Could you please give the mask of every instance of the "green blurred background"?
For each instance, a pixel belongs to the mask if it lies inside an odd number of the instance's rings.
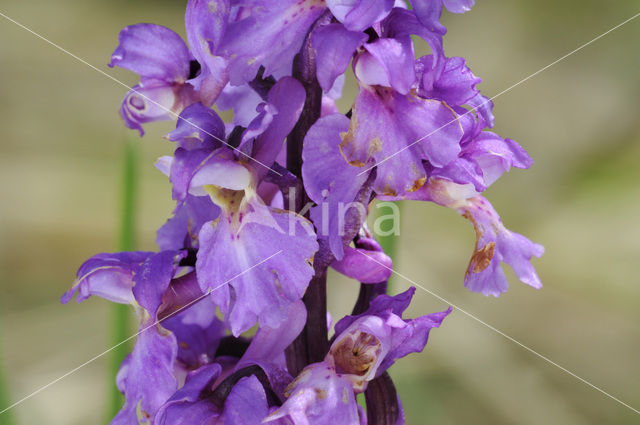
[[[508,227],[546,246],[544,258],[534,261],[545,286],[540,292],[519,283],[509,269],[511,290],[497,300],[468,292],[461,282],[474,242],[473,228],[452,211],[429,204],[404,204],[398,271],[638,409],[640,405],[640,280],[637,273],[640,262],[640,17],[495,100],[496,131],[523,144],[536,162],[530,171],[512,171],[486,192]],[[77,267],[93,253],[115,250],[118,231],[119,189],[126,132],[117,113],[125,89],[4,19],[0,19],[0,327],[2,358],[14,402],[106,349],[109,343],[107,302],[97,299],[61,307],[57,299],[71,284]],[[640,424],[640,416],[455,310],[441,328],[433,332],[425,353],[413,355],[392,369],[410,424]],[[475,74],[482,77],[482,93],[492,96],[640,11],[640,1],[480,0],[470,14],[445,16],[447,56],[465,56]],[[184,33],[182,1],[66,0],[2,0],[0,11],[131,85],[137,81],[134,75],[105,67],[122,27],[139,22],[155,22]],[[106,360],[102,357],[12,410],[18,424],[70,425],[103,423],[107,403]],[[154,231],[171,213],[170,189],[165,177],[152,166],[158,156],[171,153],[172,144],[160,138],[173,124],[153,124],[140,144],[140,175],[137,218],[139,249],[154,249]],[[339,278],[331,284],[334,318],[350,310],[345,293],[355,299],[358,285]],[[410,313],[416,315],[446,309],[446,304],[419,290]],[[396,277],[395,290],[404,290],[408,283]]]

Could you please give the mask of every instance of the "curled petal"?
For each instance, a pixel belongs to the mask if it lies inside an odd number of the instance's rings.
[[[72,288],[61,297],[61,303],[68,303],[76,292],[78,302],[84,301],[92,295],[96,295],[111,301],[124,304],[131,304],[134,299],[132,289],[134,284],[133,277],[134,271],[147,259],[152,256],[152,252],[137,252],[105,253],[95,255],[81,265],[77,273],[77,278]]]
[[[346,246],[344,257],[340,260],[335,261],[330,265],[337,271],[362,283],[378,283],[386,281],[392,273],[392,262],[391,258],[381,251],[370,251],[360,248],[353,248]]]
[[[176,129],[166,135],[167,139],[175,142],[184,149],[189,150],[201,148],[214,149],[220,147],[225,138],[225,129],[223,121],[213,109],[203,106],[199,101],[185,108],[180,115],[177,121]]]
[[[135,129],[139,131],[142,136],[144,133],[141,124],[152,122],[172,119],[177,117],[184,107],[193,103],[196,99],[193,89],[190,85],[170,85],[158,80],[148,82],[145,86],[139,85],[134,86],[132,90],[128,92],[123,101],[120,112],[125,124],[128,128]]]
[[[466,65],[464,58],[456,57],[446,59],[444,67],[441,73],[437,74],[433,67],[433,55],[428,55],[419,59],[419,67],[422,71],[419,94],[423,97],[442,100],[451,106],[456,106],[465,104],[479,93],[475,86],[481,82],[482,80],[474,75]]]
[[[189,0],[185,16],[185,23],[188,41],[193,55],[201,67],[199,74],[191,78],[190,83],[199,91],[204,103],[208,106],[217,98],[228,82],[227,60],[220,55],[221,43],[228,24],[230,5],[229,0]]]
[[[388,87],[392,87],[401,94],[406,95],[414,84],[416,78],[414,68],[414,57],[413,44],[411,40],[408,36],[397,38],[381,38],[372,43],[365,44],[365,47],[368,53],[359,56],[355,66],[355,73],[359,81],[368,85],[379,85]]]
[[[540,245],[532,242],[522,235],[512,232],[505,228],[499,216],[488,201],[480,196],[469,199],[461,206],[456,209],[473,224],[477,238],[476,245],[465,276],[465,286],[472,291],[488,295],[498,296],[508,288],[508,283],[500,267],[501,262],[505,262],[511,266],[518,277],[521,281],[537,289],[542,287],[539,277],[530,262],[532,257],[540,257],[545,249]]]

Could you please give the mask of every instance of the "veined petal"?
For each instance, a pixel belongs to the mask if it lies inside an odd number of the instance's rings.
[[[72,288],[62,296],[61,302],[66,303],[70,301],[74,294],[78,293],[77,302],[84,301],[92,295],[96,295],[111,301],[124,304],[131,304],[134,300],[132,289],[134,284],[133,277],[134,271],[154,253],[150,252],[134,251],[136,252],[107,253],[97,254],[82,264],[77,273],[77,278]]]
[[[220,195],[220,201],[228,202],[223,208],[224,212],[218,223],[208,223],[203,226],[199,234],[200,246],[196,265],[198,280],[203,291],[213,290],[212,297],[228,320],[232,331],[236,336],[250,328],[258,320],[261,326],[276,328],[286,319],[288,306],[301,298],[313,273],[309,261],[317,249],[317,242],[308,222],[303,218],[291,212],[274,209],[266,206],[256,199],[243,200],[243,193]]]
[[[147,79],[161,80],[167,83],[182,83],[187,80],[189,73],[189,61],[190,57],[189,50],[180,36],[172,30],[162,26],[151,24],[139,24],[126,27],[119,34],[119,45],[112,55],[109,67],[118,66],[135,72],[141,76],[143,81]]]
[[[404,95],[408,94],[416,79],[415,73],[413,44],[409,36],[395,38],[381,38],[372,43],[364,44],[367,52],[359,56],[356,62],[354,71],[359,81],[368,85],[380,85],[393,88],[398,92]]]
[[[367,35],[359,31],[351,31],[339,24],[331,24],[317,28],[312,35],[312,43],[313,47],[316,51],[317,73],[318,82],[325,92],[329,92],[334,84],[337,77],[345,72],[352,57],[357,48],[361,46],[367,39]]]
[[[293,58],[300,50],[306,34],[313,23],[326,9],[323,0],[283,0],[276,2],[268,0],[248,0],[242,2],[243,10],[241,19],[230,24],[225,34],[222,44],[224,53],[229,58],[229,72],[232,85],[240,85],[254,78],[260,66],[264,66],[266,75],[270,75],[277,71],[285,68],[290,70]]]
[[[338,375],[330,365],[324,362],[319,362],[307,366],[290,385],[285,393],[288,398],[282,406],[266,418],[262,423],[275,423],[278,419],[287,418],[292,424],[311,425],[360,424],[357,401],[351,383],[348,379]]]
[[[204,103],[208,106],[216,99],[230,79],[227,70],[227,60],[220,55],[221,43],[228,24],[230,8],[229,0],[189,0],[185,15],[185,25],[187,33],[187,38],[193,55],[201,67],[200,73],[193,78],[190,82],[200,93]]]
[[[172,217],[157,230],[156,242],[161,250],[177,250],[185,248],[197,248],[199,244],[198,241],[198,234],[203,224],[217,218],[220,213],[220,208],[216,205],[212,203],[208,197],[187,195],[183,202],[179,201]]]
[[[379,194],[394,196],[417,190],[426,182],[426,174],[421,161],[425,159],[435,166],[444,166],[456,158],[461,149],[459,143],[462,136],[462,129],[454,112],[441,102],[423,99],[410,95],[404,96],[392,90],[379,87],[362,86],[354,106],[349,131],[343,134],[340,146],[342,153],[351,164],[362,167],[370,163],[377,164],[377,175],[374,188]]]
[[[178,146],[184,149],[189,150],[201,148],[214,149],[220,147],[225,139],[225,127],[223,121],[213,109],[203,106],[199,101],[185,108],[180,115],[176,125],[176,129],[164,136],[169,140],[177,142]]]
[[[348,131],[349,121],[344,115],[334,114],[319,119],[310,129],[304,139],[302,174],[305,188],[310,198],[319,205],[311,210],[311,217],[321,236],[328,238],[331,250],[337,259],[341,259],[343,255],[345,215],[348,208],[358,208],[357,204],[350,207],[367,178],[368,174],[359,175],[361,169],[348,164],[340,152],[339,145],[341,141],[340,134]]]

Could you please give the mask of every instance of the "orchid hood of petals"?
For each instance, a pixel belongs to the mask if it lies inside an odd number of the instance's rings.
[[[334,365],[337,372],[350,378],[355,388],[363,391],[366,387],[367,382],[382,374],[398,359],[414,352],[419,352],[423,350],[427,342],[430,330],[439,327],[446,316],[451,312],[451,308],[442,312],[434,313],[413,319],[402,319],[402,313],[407,308],[416,288],[411,288],[396,296],[380,295],[373,300],[368,310],[362,314],[355,316],[347,316],[335,324],[336,337],[325,360]]]

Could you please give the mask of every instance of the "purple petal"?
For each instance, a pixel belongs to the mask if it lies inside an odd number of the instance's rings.
[[[215,149],[223,145],[220,142],[225,140],[225,127],[223,122],[216,112],[212,109],[205,107],[199,102],[186,107],[182,112],[177,122],[176,129],[164,136],[169,140],[177,142],[178,146],[187,150],[191,150],[200,148]]]
[[[272,423],[281,418],[288,418],[290,422],[284,423],[325,425],[348,424],[359,424],[358,407],[351,383],[348,379],[338,375],[332,367],[324,362],[312,364],[306,367],[291,384],[286,394],[288,398],[282,406],[266,418],[262,423]]]
[[[139,265],[148,259],[154,253],[138,251],[134,252],[104,253],[95,255],[81,265],[77,273],[77,278],[72,288],[61,297],[61,302],[67,304],[77,291],[77,302],[84,301],[92,295],[96,295],[111,301],[124,304],[131,304],[134,299],[132,291],[133,285],[133,274]]]
[[[170,181],[173,185],[173,198],[180,201],[186,199],[187,195],[203,196],[207,194],[203,187],[207,185],[216,185],[235,190],[241,190],[247,187],[251,178],[249,170],[238,162],[234,161],[230,150],[223,148],[213,151],[202,149],[187,151],[179,147],[175,152],[175,157],[171,167]]]
[[[443,5],[442,0],[410,0],[414,12],[421,24],[425,26],[429,30],[442,35],[446,34],[446,28],[441,25],[440,21]]]
[[[362,45],[367,39],[367,35],[359,31],[350,31],[340,24],[331,24],[317,28],[313,33],[312,38],[312,47],[316,50],[317,74],[318,81],[325,92],[330,91],[337,77],[345,72],[352,57],[356,49]]]
[[[265,392],[263,387],[259,380],[253,375],[240,379],[233,388],[225,401],[223,413],[221,418],[224,424],[229,425],[260,425],[267,415],[269,410]]]
[[[160,227],[157,232],[156,242],[161,250],[177,250],[185,248],[198,248],[198,234],[203,224],[213,220],[219,216],[220,212],[220,208],[211,202],[210,198],[188,195],[183,202],[179,202],[173,217]]]
[[[229,0],[189,0],[185,16],[185,23],[188,41],[193,55],[202,67],[200,74],[190,81],[200,92],[207,105],[211,104],[218,96],[228,82],[227,61],[219,55],[222,39],[226,31],[230,8]]]
[[[321,235],[328,237],[331,250],[337,259],[341,259],[343,255],[343,242],[345,215],[348,204],[353,202],[360,189],[367,179],[367,174],[359,175],[361,169],[348,164],[340,152],[339,146],[341,141],[340,135],[348,130],[349,121],[344,115],[334,114],[319,119],[311,128],[305,136],[302,157],[303,157],[302,174],[304,184],[309,197],[319,205],[312,209],[311,216]]]
[[[362,167],[371,161],[377,165],[377,177],[373,188],[380,194],[394,196],[417,190],[425,183],[426,175],[421,161],[425,159],[435,166],[443,166],[455,159],[460,151],[459,143],[462,136],[462,129],[454,112],[441,102],[421,99],[412,95],[404,96],[388,89],[362,86],[353,110],[349,131],[342,137],[341,150],[350,163]]]
[[[222,371],[222,367],[218,364],[214,363],[202,367],[188,374],[184,386],[174,393],[166,403],[158,410],[153,423],[157,425],[212,425],[211,421],[219,416],[219,412],[215,405],[206,399],[200,400],[200,396],[203,390],[207,389],[220,375]]]
[[[127,127],[131,129],[135,129],[139,131],[141,136],[144,134],[141,124],[158,121],[174,119],[187,106],[197,101],[197,97],[191,86],[187,84],[183,85],[171,85],[159,80],[147,81],[144,86],[140,85],[134,86],[132,90],[127,93],[121,106],[120,113]]]
[[[217,107],[222,111],[233,109],[233,121],[234,125],[239,125],[244,127],[248,127],[252,120],[255,118],[257,106],[262,102],[262,98],[249,85],[233,86],[229,84],[224,89],[218,98],[216,102]]]
[[[451,308],[445,311],[407,320],[401,319],[401,314],[407,308],[416,288],[411,289],[394,297],[383,295],[376,297],[367,311],[357,316],[346,316],[335,325],[336,337],[327,356],[336,366],[336,370],[349,378],[357,388],[366,388],[366,383],[385,372],[397,359],[414,352],[422,351],[427,342],[430,329],[440,326],[443,319],[451,312]]]
[[[143,324],[126,369],[126,376],[123,383],[126,402],[122,409],[112,420],[111,425],[129,425],[138,423],[138,407],[145,418],[152,418],[158,410],[177,389],[177,382],[173,372],[173,366],[176,360],[177,348],[175,337],[169,333],[160,333],[152,321]]]
[[[470,10],[475,5],[475,0],[443,0],[444,5],[449,12],[454,13],[464,13]]]
[[[405,38],[414,35],[421,37],[429,46],[435,59],[433,68],[438,76],[443,70],[445,59],[442,42],[442,35],[447,31],[436,21],[430,25],[426,25],[415,16],[418,14],[417,5],[420,1],[413,0],[415,11],[416,12],[400,8],[394,8],[387,18],[383,23],[382,29],[385,37],[390,38]],[[434,3],[434,0],[425,0],[428,2]]]
[[[385,18],[394,6],[394,0],[327,0],[327,5],[337,20],[343,23],[346,28],[352,31],[362,31]]]
[[[257,180],[261,180],[269,170],[264,165],[271,166],[282,150],[286,138],[296,124],[304,106],[306,95],[303,85],[292,77],[283,77],[272,87],[268,94],[267,101],[277,112],[272,121],[265,131],[255,139],[252,156],[256,161],[251,161],[250,166],[254,168]]]
[[[254,78],[260,66],[264,66],[266,75],[270,75],[277,71],[284,69],[290,69],[293,58],[300,50],[306,34],[313,23],[324,11],[324,7],[313,0],[284,0],[276,2],[264,0],[249,0],[243,2],[243,14],[240,20],[233,22],[229,25],[222,44],[224,54],[230,58],[229,71],[232,85],[240,85]]]
[[[478,196],[467,200],[463,206],[457,208],[458,212],[471,221],[475,229],[477,238],[476,245],[465,276],[465,286],[475,292],[481,292],[486,296],[490,295],[498,296],[507,290],[508,284],[500,266],[503,261],[511,265],[518,278],[523,282],[537,289],[543,287],[530,261],[532,257],[540,257],[545,249],[540,245],[533,243],[523,236],[512,232],[506,229],[497,213],[485,198]]]
[[[228,320],[234,335],[238,335],[251,327],[258,319],[261,326],[276,328],[286,319],[288,306],[301,298],[313,273],[309,261],[317,248],[315,236],[309,228],[310,224],[301,217],[286,211],[271,209],[256,199],[244,201],[245,209],[237,209],[241,199],[234,195],[223,208],[224,213],[217,224],[210,223],[203,226],[199,236],[200,244],[196,266],[199,282],[203,291],[213,290],[212,297]]]
[[[133,282],[134,280],[133,294],[137,303],[149,313],[151,317],[155,319],[157,311],[162,302],[162,295],[167,290],[175,272],[178,262],[185,255],[172,251],[166,251],[152,255],[147,258],[133,270]]]
[[[484,124],[490,128],[494,127],[494,117],[492,112],[493,108],[493,102],[488,98],[480,94],[478,94],[471,99],[467,101],[468,105],[472,107],[477,113],[479,118],[483,120]]]
[[[386,281],[392,273],[392,259],[383,252],[377,251],[370,251],[359,248],[354,248],[346,246],[344,256],[341,260],[334,261],[331,265],[337,271],[362,283],[378,283]]]
[[[392,87],[399,93],[406,95],[413,85],[416,79],[414,68],[414,54],[412,41],[407,35],[396,39],[392,38],[381,38],[372,43],[365,44],[365,47],[369,54],[364,54],[358,57],[355,68],[355,73],[359,81],[368,85],[381,85],[387,87]]]
[[[482,132],[472,141],[463,148],[462,155],[474,161],[481,170],[484,186],[485,188],[491,185],[504,173],[510,170],[511,166],[525,169],[530,167],[533,163],[533,161],[523,148],[514,141],[510,139],[503,139],[496,134],[491,132]],[[465,183],[457,181],[455,183]]]
[[[113,53],[109,67],[118,66],[133,71],[140,75],[144,80],[148,79],[161,80],[169,83],[186,81],[189,74],[189,63],[190,55],[186,45],[179,35],[165,27],[152,24],[139,24],[126,27],[119,34],[119,45]]]
[[[194,369],[213,361],[221,338],[225,335],[226,329],[224,323],[215,316],[215,306],[210,298],[206,297],[196,302],[194,300],[201,298],[203,294],[198,285],[195,272],[191,272],[186,275],[172,281],[170,291],[166,292],[163,303],[167,303],[167,298],[173,298],[175,294],[189,293],[196,292],[196,296],[191,296],[187,303],[182,302],[180,306],[166,306],[171,309],[163,312],[167,317],[162,320],[162,326],[175,334],[178,344],[178,360],[189,369]]]
[[[421,88],[419,92],[421,97],[436,99],[445,101],[448,105],[453,106],[463,105],[479,93],[475,86],[481,82],[482,80],[474,75],[471,71],[465,64],[465,60],[459,57],[447,58],[443,70],[438,76],[433,68],[433,55],[428,55],[419,59],[420,67],[424,70],[421,80]]]
[[[303,329],[306,322],[307,314],[303,301],[297,301],[290,304],[286,313],[287,317],[277,328],[261,327],[253,338],[247,350],[236,366],[236,370],[254,364],[259,365],[270,377],[279,371],[273,369],[279,368],[284,369],[285,364],[284,351],[295,339]]]

